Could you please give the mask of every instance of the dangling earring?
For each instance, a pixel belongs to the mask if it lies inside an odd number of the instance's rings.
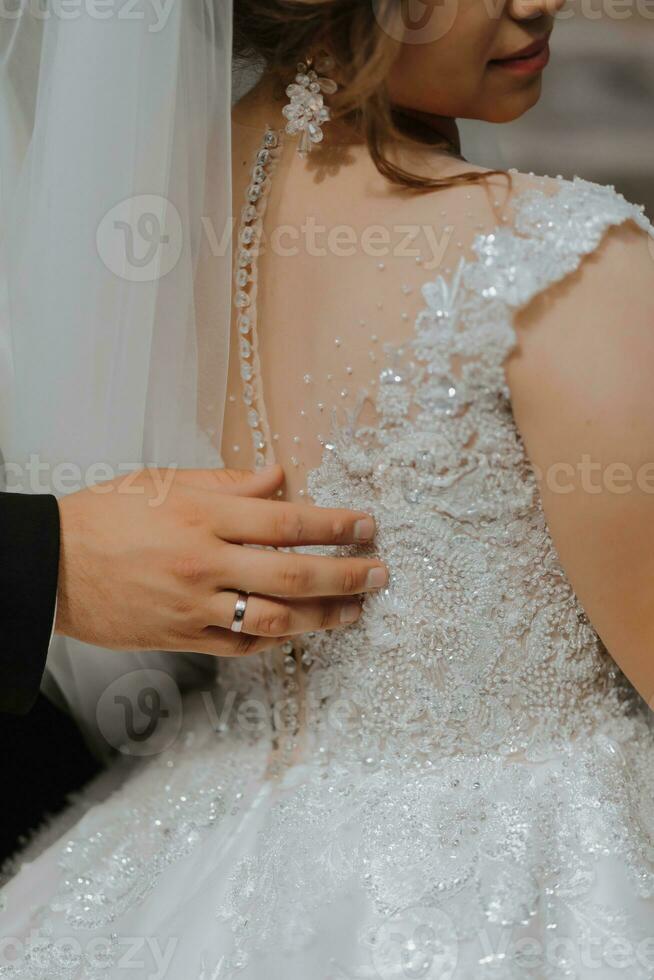
[[[315,62],[312,56],[307,57],[306,62],[298,64],[294,83],[289,84],[285,91],[291,101],[281,110],[288,121],[285,128],[289,135],[301,134],[298,147],[299,156],[305,157],[311,150],[313,145],[322,141],[323,137],[322,124],[330,119],[330,109],[324,105],[323,94],[334,94],[338,88],[337,83],[332,79],[322,74],[335,68],[332,57],[326,54],[318,57]]]

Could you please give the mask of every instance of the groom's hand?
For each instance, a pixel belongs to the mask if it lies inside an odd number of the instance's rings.
[[[148,470],[76,493],[60,500],[62,536],[56,632],[92,644],[115,649],[188,651],[228,656],[254,652],[270,647],[276,638],[342,626],[355,621],[361,612],[358,595],[384,586],[387,580],[386,567],[376,560],[308,556],[248,547],[243,545],[295,546],[370,543],[376,530],[373,519],[366,514],[269,500],[284,481],[280,466],[257,472],[228,470]],[[238,592],[250,593],[241,633],[230,632]]]

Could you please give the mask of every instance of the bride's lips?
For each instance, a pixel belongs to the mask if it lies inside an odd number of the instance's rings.
[[[489,64],[495,67],[501,68],[517,74],[528,74],[537,73],[545,69],[550,59],[549,35],[531,44],[527,47],[505,58],[493,59]]]

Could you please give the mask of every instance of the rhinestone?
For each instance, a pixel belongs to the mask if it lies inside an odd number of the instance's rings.
[[[386,368],[380,372],[379,380],[383,384],[399,384],[403,382],[403,378],[394,368]]]
[[[333,94],[338,90],[338,86],[336,82],[332,79],[324,77],[319,77],[318,83],[322,92],[329,95]]]

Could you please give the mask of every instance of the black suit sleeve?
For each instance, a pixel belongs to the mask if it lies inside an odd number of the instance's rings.
[[[57,590],[60,544],[60,520],[58,504],[55,496],[0,493],[0,711],[21,714],[30,710],[38,696],[52,630]]]

